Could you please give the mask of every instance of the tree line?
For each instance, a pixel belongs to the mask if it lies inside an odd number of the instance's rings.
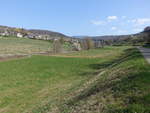
[[[104,47],[105,43],[104,45],[105,42],[102,40],[94,40],[88,37],[87,38],[81,39],[76,39],[69,41],[70,45],[72,46],[72,50],[74,51],[87,50],[98,48],[100,48]],[[53,42],[53,52],[54,54],[63,52],[63,45],[65,42],[66,41],[62,38],[58,39],[54,39]]]

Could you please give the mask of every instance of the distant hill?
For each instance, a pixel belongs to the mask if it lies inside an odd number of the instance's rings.
[[[90,38],[94,40],[111,40],[121,38],[123,39],[129,37],[131,35],[108,35],[104,36],[73,36],[73,37],[82,39],[86,38]]]
[[[85,39],[83,38],[89,37],[91,36],[71,36],[74,38]]]
[[[103,40],[108,43],[108,42],[111,43],[119,43],[119,44],[125,43],[129,43],[133,42],[131,43],[143,42],[149,38],[150,34],[150,26],[147,27],[142,31],[140,33],[128,35],[115,35],[99,36],[74,36],[70,37],[65,35],[61,33],[51,31],[47,30],[32,29],[28,30],[28,29],[19,28],[4,26],[0,26],[0,35],[5,36],[9,36],[22,37],[35,39],[46,40],[50,40],[63,38],[65,41],[78,42],[78,41],[88,37],[89,38],[93,39],[94,41]]]
[[[150,26],[149,26],[145,28],[143,32],[149,32],[150,34]]]
[[[90,38],[94,40],[96,42],[100,40],[103,40],[106,45],[142,45],[148,42],[150,43],[150,26],[147,27],[142,31],[138,33],[134,34],[126,35],[115,35],[99,36],[76,36],[74,37],[82,39],[86,38]]]
[[[70,38],[70,37],[65,35],[61,33],[51,31],[47,30],[43,30],[35,29],[30,29],[32,30],[27,30],[30,32],[37,35],[48,35],[52,37],[59,37]]]
[[[128,37],[130,35],[110,35],[108,36],[98,36],[92,37],[90,38],[96,39],[109,40],[119,38],[123,38],[121,39]]]
[[[61,33],[51,31],[47,30],[31,29],[31,30],[20,28],[11,27],[5,26],[0,26],[0,35],[5,36],[10,36],[23,37],[36,39],[47,40],[51,40],[55,39],[64,38],[65,40],[69,40],[72,38]]]

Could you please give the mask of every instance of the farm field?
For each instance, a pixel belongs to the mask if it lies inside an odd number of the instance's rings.
[[[24,38],[8,37],[4,37],[0,36],[0,57],[19,55],[28,55],[37,54],[44,53],[48,53],[52,52],[52,42],[49,41],[39,40]],[[66,43],[63,45],[64,51],[67,50],[69,49],[67,48],[71,48],[69,43]]]
[[[61,54],[60,55],[58,54],[54,56],[65,57],[72,57],[83,58],[81,57],[86,58],[104,58],[105,56],[110,59],[116,58],[116,56],[121,55],[118,53],[123,53],[124,50],[132,47],[128,46],[116,47],[110,46],[105,46],[105,48],[96,49],[84,50],[77,52],[73,52],[69,53],[65,54],[67,53]]]
[[[65,113],[150,113],[150,107],[149,109],[150,103],[150,81],[150,66],[143,57],[139,51],[135,48],[129,48],[124,50],[124,54],[123,54],[119,57],[110,61],[107,61],[99,64],[93,65],[94,68],[99,70],[104,69],[101,73],[98,74],[96,78],[90,80],[84,85],[79,89],[82,91],[76,91],[71,94],[74,94],[71,98],[67,100],[62,104],[61,105],[61,110]],[[90,83],[90,81],[94,81],[95,82]]]
[[[3,55],[22,55],[27,54],[40,53],[40,52],[42,53],[50,51],[52,47],[52,44],[51,43],[47,41],[37,40],[24,38],[8,37],[0,37],[0,53],[1,57]]]
[[[45,56],[39,55],[28,57],[22,59],[0,62],[0,112],[5,113],[71,113],[80,113],[83,111],[86,113],[100,112],[113,113],[124,113],[124,111],[130,111],[127,113],[133,113],[137,111],[142,111],[138,113],[149,113],[149,105],[150,99],[149,90],[150,86],[149,79],[150,81],[149,73],[150,75],[149,69],[150,70],[149,66],[138,51],[138,50],[131,47],[124,46],[116,47],[109,46],[104,48],[89,50],[91,51],[83,51],[76,53],[65,54],[54,56]]]

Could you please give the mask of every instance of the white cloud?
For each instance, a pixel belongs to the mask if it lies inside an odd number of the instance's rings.
[[[98,20],[92,20],[91,23],[98,26],[100,25],[104,25],[106,23],[104,21]]]
[[[127,20],[128,23],[132,22],[130,21],[132,20]]]
[[[150,23],[150,18],[144,18],[142,19],[138,19],[136,20],[137,24],[142,25]]]
[[[132,30],[135,32],[140,32],[144,29],[140,28],[136,28]]]
[[[116,16],[109,16],[108,15],[107,20],[112,21],[113,20],[117,20],[119,18]]]
[[[128,21],[134,23],[135,26],[139,26],[143,25],[150,24],[150,18],[138,18],[140,19],[136,19],[130,20]]]
[[[119,35],[120,34],[127,33],[127,31],[125,30],[118,30]]]
[[[122,16],[122,19],[126,19],[127,17],[126,16]]]
[[[109,22],[114,21],[112,20],[117,20],[119,18],[116,16],[109,16],[108,15],[107,20],[92,20],[91,23],[97,26],[104,25],[108,23]]]
[[[117,27],[113,27],[110,29],[115,30],[117,29]]]

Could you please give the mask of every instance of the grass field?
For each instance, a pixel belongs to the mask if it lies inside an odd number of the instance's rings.
[[[120,55],[120,53],[124,52],[122,51],[131,47],[128,46],[116,47],[108,46],[104,47],[106,48],[97,49],[93,49],[85,51],[87,50],[85,50],[77,52],[75,52],[64,54],[60,54],[59,56],[59,54],[56,56],[63,57],[70,57],[85,58],[103,58],[107,57],[108,60],[108,58],[111,59],[116,58],[116,56]]]
[[[24,38],[8,37],[4,37],[0,36],[0,56],[16,55],[34,54],[43,53],[51,52],[52,50],[52,42],[49,41],[39,40]],[[65,43],[63,46],[64,50],[68,50],[68,48],[71,48],[69,43]]]
[[[50,42],[46,41],[36,40],[23,38],[7,37],[0,37],[0,53],[1,55],[5,54],[3,55],[12,54],[29,54],[42,52],[46,52],[51,50],[52,46],[52,44]]]
[[[125,50],[123,54],[119,57],[116,59],[111,61],[107,61],[103,63],[92,65],[95,69],[100,69],[104,68],[104,72],[98,75],[97,79],[94,80],[94,82],[88,85],[88,87],[85,83],[86,87],[83,86],[81,91],[77,92],[73,92],[74,96],[73,96],[68,100],[67,98],[65,103],[61,104],[61,112],[66,113],[150,113],[150,66],[145,60],[141,54],[138,50],[134,48],[130,48],[130,49]]]
[[[87,51],[82,51],[78,53],[75,53],[59,55],[57,57],[53,56],[32,56],[27,58],[15,60],[10,61],[0,62],[0,113],[66,113],[96,113],[99,111],[109,113],[150,113],[144,111],[149,111],[150,101],[149,88],[150,90],[150,77],[149,66],[138,51],[129,47],[105,47],[107,48],[98,49]]]

